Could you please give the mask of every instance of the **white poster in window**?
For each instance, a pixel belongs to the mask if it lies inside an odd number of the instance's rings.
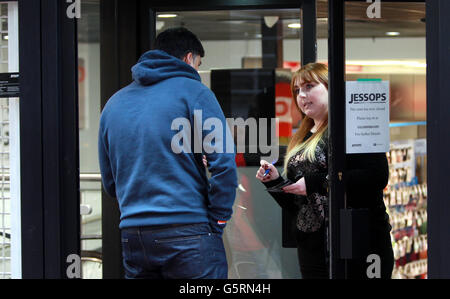
[[[389,119],[389,81],[373,80],[375,81],[352,81],[346,82],[346,153],[350,154],[357,153],[373,153],[388,152],[390,144]]]

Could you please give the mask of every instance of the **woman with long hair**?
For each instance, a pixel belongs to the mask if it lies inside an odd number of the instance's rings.
[[[303,117],[299,128],[289,143],[284,161],[284,174],[291,183],[279,189],[269,189],[286,183],[275,167],[262,159],[261,165],[255,177],[265,184],[269,192],[280,206],[296,214],[296,233],[297,248],[300,270],[304,279],[329,279],[327,240],[328,218],[328,69],[323,63],[309,63],[293,74],[291,85],[292,94],[296,105]],[[393,266],[392,246],[390,242],[390,229],[389,220],[383,200],[383,190],[387,183],[389,173],[386,155],[381,153],[378,154],[354,154],[346,156],[346,169],[344,178],[346,186],[347,204],[349,208],[368,209],[369,213],[368,239],[369,243],[366,257],[370,254],[377,254],[381,260],[381,278],[390,278]],[[366,270],[369,265],[364,257],[357,259],[349,260],[347,264],[347,278],[367,279]]]
[[[326,239],[326,222],[328,209],[326,177],[328,172],[327,162],[328,150],[327,130],[328,120],[328,70],[326,66],[318,63],[305,65],[293,75],[291,86],[293,97],[298,109],[303,116],[300,127],[290,141],[284,161],[284,174],[293,184],[284,187],[282,192],[271,192],[271,194],[281,207],[296,212],[297,241],[298,255],[301,273],[303,278],[328,278]],[[276,186],[284,181],[274,166],[261,159],[261,166],[255,176],[268,187]],[[270,171],[265,177],[266,170]]]

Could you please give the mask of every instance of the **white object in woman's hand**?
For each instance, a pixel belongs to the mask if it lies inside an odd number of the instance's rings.
[[[295,183],[282,188],[284,192],[298,195],[302,195],[306,196],[307,195],[306,190],[306,186],[304,177],[303,177],[300,179]]]
[[[256,178],[262,182],[265,183],[276,179],[280,176],[275,166],[264,160],[261,160],[260,163],[261,167],[258,170],[256,174]],[[268,174],[264,176],[266,170],[270,170]]]

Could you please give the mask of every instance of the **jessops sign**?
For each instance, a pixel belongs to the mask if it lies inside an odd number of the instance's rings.
[[[346,151],[348,154],[357,153],[377,153],[389,151],[390,138],[389,131],[389,81],[374,80],[372,81],[354,81],[346,82]]]

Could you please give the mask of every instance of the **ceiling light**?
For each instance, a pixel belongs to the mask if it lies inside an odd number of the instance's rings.
[[[156,21],[156,28],[158,31],[162,29],[164,27],[165,23],[164,21]]]
[[[405,67],[426,68],[427,65],[426,62],[419,61],[415,61],[387,60],[382,60],[376,61],[378,60],[366,61],[359,61],[355,60],[353,61],[347,61],[346,64],[348,65],[352,65],[373,66],[386,66],[401,67],[401,66]]]
[[[228,24],[239,25],[245,23],[245,21],[243,20],[220,20],[220,22]]]
[[[386,32],[386,35],[391,36],[398,36],[401,34],[398,32]]]
[[[159,13],[158,18],[173,18],[177,17],[177,14],[160,14]]]
[[[292,23],[288,25],[289,28],[293,28],[296,29],[301,28],[301,24],[299,23]]]
[[[279,17],[277,16],[264,16],[264,21],[266,26],[270,28],[271,28],[276,24],[279,19]]]

